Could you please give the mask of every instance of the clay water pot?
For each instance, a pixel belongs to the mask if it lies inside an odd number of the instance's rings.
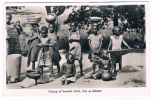
[[[112,80],[112,74],[110,72],[106,71],[105,70],[102,74],[102,77],[103,81],[108,81]]]
[[[45,18],[48,23],[52,23],[56,21],[56,19],[55,15],[51,14],[50,14],[45,17]]]

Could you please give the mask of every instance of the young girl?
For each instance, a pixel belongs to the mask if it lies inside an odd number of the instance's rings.
[[[92,34],[90,34],[88,38],[89,40],[89,45],[91,50],[90,51],[88,58],[89,58],[92,63],[93,61],[93,66],[92,64],[93,70],[93,75],[95,73],[96,61],[95,57],[96,58],[98,56],[101,49],[103,37],[101,34],[97,34],[98,29],[97,25],[94,25],[92,30]]]
[[[110,36],[110,42],[108,47],[108,51],[110,48],[110,46],[112,50],[121,50],[122,49],[121,45],[123,42],[124,45],[130,49],[129,45],[124,41],[123,37],[124,36],[120,34],[119,29],[118,27],[114,27],[113,30],[113,34],[114,35]],[[122,56],[120,55],[115,54],[117,53],[111,53],[110,57],[111,55],[111,57],[114,70],[115,75],[116,73],[116,63],[119,63],[119,72],[121,72],[122,62]]]
[[[52,45],[51,42],[50,37],[48,35],[48,28],[46,26],[42,26],[41,29],[41,35],[39,39],[39,43],[38,46],[40,47],[40,51],[38,57],[38,63],[37,68],[42,67],[49,67],[49,69],[51,73],[51,80],[54,80],[53,69],[53,64],[52,60],[53,54],[53,47],[50,46]]]
[[[69,40],[69,52],[74,55],[75,60],[78,60],[79,61],[80,69],[81,76],[83,76],[83,72],[82,57],[82,52],[80,42],[80,34],[76,29],[77,27],[75,22],[71,22],[70,25]]]
[[[56,66],[57,64],[58,74],[59,76],[60,74],[60,66],[59,61],[60,63],[61,57],[59,52],[58,43],[58,36],[55,34],[57,34],[55,30],[55,24],[49,24],[48,27],[50,33],[48,34],[50,38],[51,42],[51,44],[55,45],[54,46],[53,51],[53,62]]]
[[[29,66],[31,62],[32,64],[32,69],[35,70],[35,62],[37,61],[38,51],[39,51],[37,45],[39,42],[39,38],[38,40],[39,34],[35,32],[33,28],[31,26],[31,35],[29,40],[28,41],[29,48],[28,55],[28,66]]]

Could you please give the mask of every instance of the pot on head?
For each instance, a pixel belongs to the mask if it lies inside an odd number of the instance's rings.
[[[52,14],[50,14],[45,17],[45,18],[48,23],[52,23],[56,21],[56,16]]]

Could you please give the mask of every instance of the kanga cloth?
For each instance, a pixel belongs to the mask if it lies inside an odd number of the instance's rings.
[[[79,42],[71,42],[73,43],[69,43],[69,46],[70,50],[72,50],[68,52],[72,54],[73,54],[75,58],[75,59],[80,60],[82,60],[82,53],[81,46]],[[70,49],[74,48],[73,50]]]
[[[72,54],[73,54],[76,60],[82,60],[82,53],[81,46],[79,41],[80,39],[80,35],[79,31],[74,31],[76,32],[69,32],[69,40],[77,40],[70,43],[69,41],[69,50],[72,50],[70,51],[68,52]],[[73,48],[74,49],[72,49],[72,48]]]
[[[35,39],[29,43],[29,48],[30,46],[28,53],[28,66],[29,66],[31,61],[37,61],[37,57],[39,52],[39,49],[37,45],[39,43],[39,39]],[[34,33],[36,32],[32,33],[32,34],[31,38],[35,36],[38,36],[38,33]]]

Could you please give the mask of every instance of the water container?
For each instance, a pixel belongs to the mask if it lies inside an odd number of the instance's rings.
[[[12,55],[8,55],[7,58],[7,63],[5,64],[7,64],[6,68],[7,72],[7,76],[10,77],[10,81],[13,82],[15,82],[15,80],[19,80],[20,76],[21,64],[21,54],[10,54]]]

